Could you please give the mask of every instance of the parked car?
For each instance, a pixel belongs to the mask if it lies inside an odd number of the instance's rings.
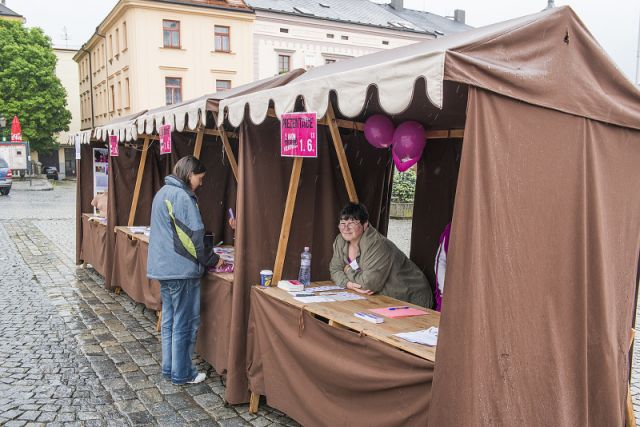
[[[58,172],[56,167],[52,166],[48,166],[44,168],[44,172],[48,180],[49,179],[58,180],[59,178]]]
[[[0,158],[0,195],[8,195],[11,189],[12,183],[12,171],[9,167],[8,163],[2,158]]]

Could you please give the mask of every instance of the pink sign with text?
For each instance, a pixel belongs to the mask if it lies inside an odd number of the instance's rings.
[[[161,125],[159,130],[160,150],[160,154],[169,154],[172,152],[171,131],[171,124]]]
[[[110,156],[113,157],[119,156],[118,136],[116,135],[110,135],[109,138],[109,142]]]
[[[317,116],[315,112],[309,113],[286,113],[281,116],[281,157],[306,157],[317,158]]]

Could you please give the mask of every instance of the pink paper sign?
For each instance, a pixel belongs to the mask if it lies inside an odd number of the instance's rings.
[[[118,136],[116,135],[110,135],[109,138],[109,142],[110,156],[113,157],[119,156]]]
[[[317,116],[315,112],[310,113],[286,113],[281,116],[281,157],[306,157],[317,158]]]
[[[380,315],[391,318],[397,318],[406,317],[419,316],[429,314],[425,311],[414,308],[406,306],[402,306],[398,307],[392,307],[373,309],[368,310]]]
[[[171,124],[161,125],[159,130],[160,148],[160,154],[169,154],[172,152],[171,131]]]

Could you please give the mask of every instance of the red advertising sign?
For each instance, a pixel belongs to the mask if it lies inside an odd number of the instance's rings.
[[[118,136],[116,135],[110,135],[109,138],[109,144],[110,156],[113,157],[119,156]]]
[[[15,114],[14,117],[12,121],[11,132],[11,142],[21,142],[22,140],[21,125],[17,116]]]
[[[286,113],[281,116],[281,157],[306,157],[317,158],[317,116],[315,112],[310,113]]]
[[[159,130],[160,150],[160,154],[169,154],[172,152],[171,131],[171,124],[168,124],[160,126]]]

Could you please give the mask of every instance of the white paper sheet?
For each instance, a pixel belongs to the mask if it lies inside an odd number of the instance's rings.
[[[330,292],[322,294],[323,296],[327,296],[336,300],[337,301],[345,301],[358,300],[362,300],[366,299],[366,297],[352,293],[348,292]]]
[[[335,285],[325,285],[327,286],[312,287],[308,287],[304,290],[306,291],[313,292],[321,292],[333,290],[339,290],[344,289],[339,286]]]
[[[310,296],[308,297],[294,297],[294,299],[300,302],[305,303],[315,303],[332,302],[337,301],[334,299],[329,297],[321,296]]]
[[[431,327],[427,329],[410,332],[394,334],[396,336],[405,340],[416,343],[429,346],[437,346],[438,331],[438,327]]]

